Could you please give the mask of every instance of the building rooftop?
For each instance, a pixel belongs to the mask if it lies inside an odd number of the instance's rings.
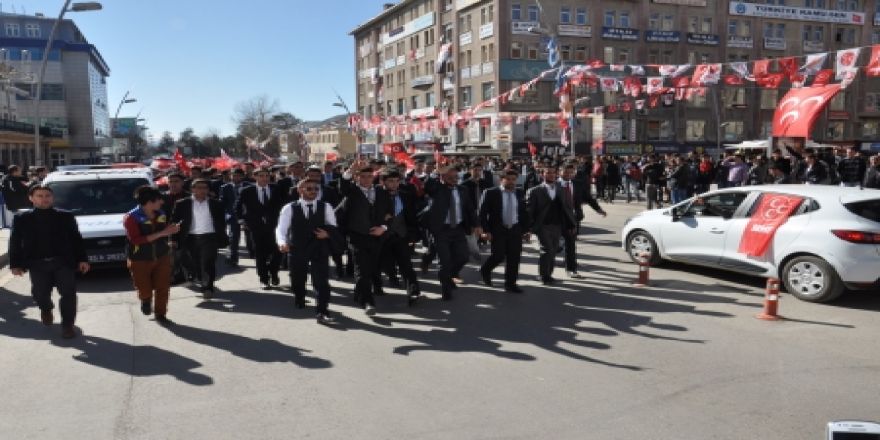
[[[357,27],[348,34],[353,36],[380,21],[387,16],[399,11],[409,4],[416,2],[418,0],[402,0],[396,4],[392,3],[385,3],[384,8],[380,13]]]

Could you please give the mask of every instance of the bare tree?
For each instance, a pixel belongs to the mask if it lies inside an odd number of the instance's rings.
[[[264,94],[236,104],[233,119],[237,126],[239,134],[254,139],[265,140],[271,135],[273,127],[272,117],[279,113],[280,106],[277,99],[272,99],[267,95]]]

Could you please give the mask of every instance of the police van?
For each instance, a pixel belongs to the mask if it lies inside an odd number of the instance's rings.
[[[136,188],[145,185],[155,186],[152,172],[148,167],[116,168],[105,166],[78,166],[70,168],[60,167],[59,171],[50,173],[42,182],[53,190],[55,207],[73,212],[84,240],[89,262],[93,264],[120,264],[126,260],[125,248],[126,236],[123,224],[123,215],[136,206],[133,195]]]

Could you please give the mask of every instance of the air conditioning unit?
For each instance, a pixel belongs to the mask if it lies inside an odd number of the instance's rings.
[[[437,138],[439,143],[449,143],[450,141],[450,136],[448,135],[444,135],[446,136],[438,136]]]

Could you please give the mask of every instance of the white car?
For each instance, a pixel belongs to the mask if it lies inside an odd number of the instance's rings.
[[[78,167],[50,173],[43,182],[53,190],[55,207],[71,211],[75,215],[79,228],[84,240],[89,262],[93,264],[100,263],[120,264],[126,260],[125,250],[126,236],[122,221],[125,214],[137,205],[134,196],[135,189],[144,185],[154,185],[152,171],[146,167],[134,168]]]
[[[713,267],[756,276],[780,279],[789,293],[805,301],[826,302],[836,298],[847,289],[868,289],[880,287],[880,190],[876,190],[818,185],[769,185],[729,188],[708,192],[665,209],[645,211],[627,220],[622,231],[622,246],[634,262],[646,257],[651,265],[667,260]],[[769,194],[795,195],[804,199],[795,212],[776,231],[765,253],[760,257],[750,257],[738,251],[744,231],[761,199]]]

